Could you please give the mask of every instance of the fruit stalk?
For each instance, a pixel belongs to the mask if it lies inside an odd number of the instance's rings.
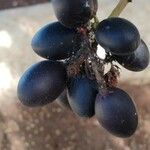
[[[118,4],[114,9],[110,15],[109,18],[112,17],[118,17],[127,5],[129,3],[133,1],[131,0],[120,0]]]
[[[99,92],[100,90],[102,95],[106,93],[107,86],[104,77],[103,79],[104,73],[104,66],[102,62],[100,62],[102,63],[98,65],[97,62],[96,62],[94,57],[92,56],[91,55],[92,61],[92,68],[95,75],[95,77],[97,81],[99,89]]]

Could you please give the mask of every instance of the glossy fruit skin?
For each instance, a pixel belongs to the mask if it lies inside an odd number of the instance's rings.
[[[61,23],[67,27],[71,28],[75,28],[85,24],[96,14],[98,7],[98,5],[97,0],[52,0],[52,2],[56,16],[60,23]]]
[[[134,53],[126,56],[114,56],[118,63],[122,65],[125,68],[131,71],[136,71],[134,72],[140,71],[144,71],[142,70],[146,69],[149,64],[150,60],[150,56],[149,51],[147,46],[143,40],[141,40],[141,42],[139,46]]]
[[[38,55],[47,59],[54,60],[58,60],[65,59],[71,56],[72,52],[74,51],[73,46],[74,48],[74,41],[76,34],[77,34],[75,30],[66,28],[58,22],[53,22],[55,23],[51,23],[41,28],[34,36],[31,43],[32,48]]]
[[[113,53],[111,54],[120,55],[126,55],[131,53],[135,51],[138,47],[140,43],[140,35],[138,29],[135,27],[136,26],[127,20],[122,18],[117,18],[113,17],[103,20],[102,23],[101,21],[97,27],[95,34],[96,34],[96,39],[99,44],[106,49],[106,51]]]
[[[21,102],[25,105],[33,107],[36,106],[42,106],[54,101],[61,93],[65,88],[67,79],[66,70],[63,64],[64,63],[53,61],[42,61],[33,65],[24,73],[19,81],[17,91],[18,97]]]
[[[125,138],[131,136],[135,131],[137,127],[138,123],[138,118],[135,106],[132,100],[127,93],[126,94],[123,90],[113,87],[115,88],[109,88],[106,95],[104,96],[103,96],[99,93],[97,96],[95,106],[95,113],[97,118],[99,122],[105,129],[111,133],[116,136]]]
[[[70,105],[72,109],[75,114],[81,117],[86,117],[88,118],[92,117],[95,113],[94,109],[95,101],[96,96],[98,92],[97,87],[96,81],[95,80],[91,80],[84,76],[82,76],[78,75],[78,76],[71,79],[68,86],[68,98]]]
[[[65,89],[56,100],[59,105],[64,108],[70,109],[71,111],[71,109],[67,96],[67,90]]]

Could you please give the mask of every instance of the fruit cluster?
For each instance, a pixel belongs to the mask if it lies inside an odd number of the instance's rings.
[[[147,47],[143,40],[141,40],[138,29],[130,22],[125,19],[117,17],[108,18],[100,22],[97,21],[96,16],[98,5],[97,0],[52,0],[52,3],[58,22],[51,23],[41,28],[35,35],[32,40],[32,49],[41,57],[48,59],[35,64],[32,66],[24,73],[19,82],[17,91],[18,97],[23,104],[29,106],[42,106],[57,100],[60,104],[65,106],[72,110],[76,114],[81,117],[91,117],[95,115],[101,125],[112,134],[121,137],[130,137],[135,131],[138,124],[138,115],[134,103],[128,94],[122,90],[116,87],[119,74],[119,68],[113,63],[116,61],[124,67],[132,71],[142,71],[149,65],[149,52]],[[98,45],[104,48],[106,53],[106,59],[101,59],[97,54],[97,49]],[[106,72],[105,66],[108,64],[112,65],[111,66],[110,70]]]

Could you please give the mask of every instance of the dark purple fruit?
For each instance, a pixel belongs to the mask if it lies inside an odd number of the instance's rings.
[[[71,109],[67,96],[67,92],[65,89],[61,94],[56,100],[59,105],[65,108]]]
[[[53,61],[42,61],[33,65],[24,73],[19,82],[17,91],[19,100],[25,105],[33,107],[34,106],[41,106],[54,101],[61,93],[65,88],[66,84],[67,77],[65,68],[63,64],[64,63]]]
[[[141,42],[139,46],[136,50],[136,51],[129,55],[125,56],[115,56],[115,58],[118,62],[120,64],[127,69],[133,71],[141,71],[145,69],[149,64],[150,59],[149,52],[148,48],[143,40],[141,40]]]
[[[98,7],[98,5],[97,0],[52,0],[52,2],[56,16],[59,21],[59,22],[68,27],[73,28],[81,26],[85,24],[96,14]]]
[[[140,35],[138,29],[135,27],[136,26],[127,20],[122,18],[108,18],[99,23],[96,30],[96,39],[99,44],[106,49],[106,51],[113,53],[111,54],[120,55],[126,55],[131,53],[135,51],[138,47],[140,43]]]
[[[132,135],[135,131],[137,127],[138,123],[138,117],[135,106],[132,100],[127,93],[126,93],[122,90],[118,88],[109,88],[107,92],[104,96],[99,93],[97,96],[95,106],[95,113],[98,120],[101,125],[107,130],[114,135],[120,137],[128,137]]]
[[[94,109],[95,101],[96,96],[98,92],[97,87],[96,81],[95,80],[91,80],[84,76],[77,75],[79,76],[76,77],[71,79],[71,80],[68,87],[68,99],[71,107],[74,113],[81,117],[92,117],[95,113]]]
[[[74,42],[76,34],[75,30],[66,28],[58,22],[54,22],[43,27],[34,35],[31,45],[32,45],[32,49],[40,56],[51,60],[58,60],[65,59],[71,56],[71,55],[74,50],[73,48],[75,43]]]

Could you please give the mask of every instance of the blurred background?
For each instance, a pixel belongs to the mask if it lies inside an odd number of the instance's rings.
[[[125,139],[116,138],[105,131],[98,123],[95,118],[89,119],[81,119],[74,115],[71,111],[61,108],[58,104],[54,103],[41,108],[29,108],[21,105],[17,98],[16,91],[17,83],[22,73],[32,64],[40,60],[40,59],[32,50],[30,44],[32,38],[34,34],[39,28],[48,23],[56,20],[51,4],[46,0],[0,0],[0,150],[150,150],[150,68],[148,67],[145,71],[138,73],[130,72],[122,68],[119,86],[128,92],[132,97],[137,105],[139,116],[139,126],[137,131],[131,138]],[[128,5],[121,15],[121,17],[128,19],[137,26],[141,34],[141,36],[150,48],[150,14],[149,0],[133,0],[133,3]],[[107,17],[118,2],[118,0],[99,0],[99,5],[98,18],[101,20]]]

